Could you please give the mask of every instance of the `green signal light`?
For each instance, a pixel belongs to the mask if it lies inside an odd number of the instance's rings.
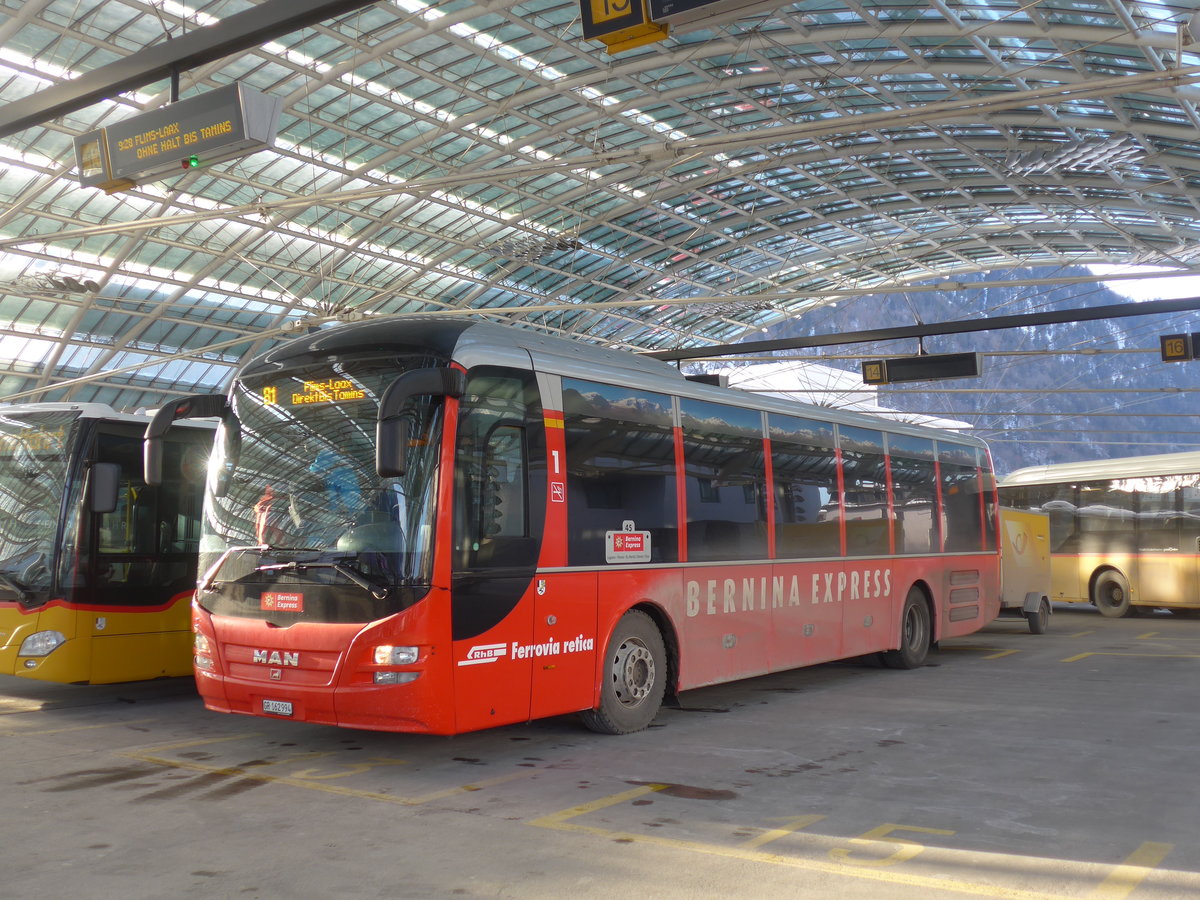
[[[191,155],[184,161],[183,168],[198,168],[200,164],[200,161],[197,155]]]

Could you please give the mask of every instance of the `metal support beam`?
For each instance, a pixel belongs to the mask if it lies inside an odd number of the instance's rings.
[[[833,335],[823,335],[719,345],[697,348],[648,352],[641,355],[668,361],[684,360],[826,346],[917,338],[939,335],[966,333],[1014,328],[1173,313],[1200,309],[1200,297],[1125,303],[1087,308],[1005,316],[953,322],[924,324],[862,331]]]
[[[233,15],[214,25],[193,30],[181,37],[168,40],[96,69],[76,79],[58,84],[0,107],[0,138],[8,137],[26,128],[46,122],[124,92],[172,77],[172,73],[193,68],[252,48],[289,33],[373,4],[380,0],[266,0],[252,8]]]

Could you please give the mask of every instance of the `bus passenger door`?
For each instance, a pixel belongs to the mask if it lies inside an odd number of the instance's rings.
[[[525,720],[530,716],[531,669],[536,653],[533,633],[534,580],[544,523],[544,431],[533,373],[491,366],[472,369],[460,409],[454,476],[454,505],[451,613],[455,683],[456,731],[466,731]]]

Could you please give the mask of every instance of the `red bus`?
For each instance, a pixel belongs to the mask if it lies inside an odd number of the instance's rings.
[[[200,395],[164,408],[147,431],[147,477],[153,481],[158,445],[176,417],[221,416],[206,499],[194,620],[196,677],[204,703],[213,710],[370,729],[451,734],[575,711],[598,732],[623,733],[645,728],[665,699],[685,690],[786,669],[876,653],[892,668],[920,667],[938,639],[974,632],[998,614],[999,566],[995,480],[986,446],[969,437],[692,382],[666,363],[493,324],[434,318],[395,318],[334,327],[280,345],[241,368],[228,397]]]

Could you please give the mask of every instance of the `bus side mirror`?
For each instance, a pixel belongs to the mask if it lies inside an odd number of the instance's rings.
[[[87,475],[86,492],[91,513],[103,514],[113,512],[117,506],[121,472],[120,464],[107,462],[94,462],[89,467]]]
[[[154,415],[147,427],[144,438],[144,480],[147,485],[156,486],[162,483],[163,437],[177,419],[208,418],[225,418],[229,413],[228,399],[222,394],[203,394],[189,396],[162,407]]]
[[[399,477],[405,473],[407,465],[407,449],[410,438],[410,417],[404,414],[405,405],[415,396],[461,397],[466,391],[466,374],[457,369],[439,367],[411,370],[399,376],[381,394],[376,431],[376,472],[381,477]]]

